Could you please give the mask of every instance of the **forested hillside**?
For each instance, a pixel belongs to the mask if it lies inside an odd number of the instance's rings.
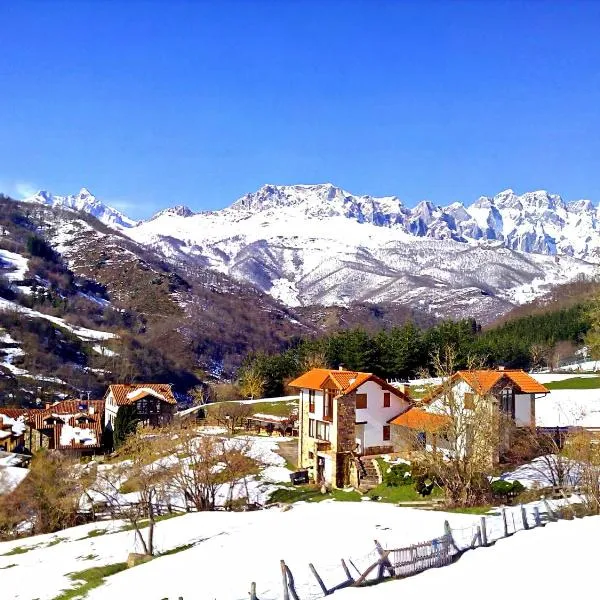
[[[411,323],[374,333],[358,328],[312,339],[305,339],[284,353],[273,355],[254,355],[248,358],[242,371],[257,373],[264,382],[265,394],[275,396],[283,393],[285,382],[310,367],[321,366],[336,368],[340,365],[352,370],[374,372],[386,378],[405,379],[413,377],[422,372],[433,370],[432,355],[447,346],[453,347],[457,354],[458,368],[467,366],[471,358],[491,367],[502,365],[506,367],[527,369],[552,365],[581,345],[590,325],[587,303],[578,303],[568,308],[517,318],[484,331],[474,320],[446,321],[424,330]]]

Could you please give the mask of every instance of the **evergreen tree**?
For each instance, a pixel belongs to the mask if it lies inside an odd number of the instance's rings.
[[[114,424],[113,441],[114,447],[117,448],[125,441],[126,437],[136,431],[139,420],[136,407],[134,404],[128,404],[120,407],[117,413]]]

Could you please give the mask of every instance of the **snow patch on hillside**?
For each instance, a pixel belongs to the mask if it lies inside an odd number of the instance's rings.
[[[0,310],[5,310],[15,312],[30,318],[42,318],[54,324],[71,332],[84,341],[97,340],[104,340],[113,339],[118,336],[113,333],[85,328],[71,325],[67,323],[64,319],[45,314],[22,306],[14,302],[0,298]]]

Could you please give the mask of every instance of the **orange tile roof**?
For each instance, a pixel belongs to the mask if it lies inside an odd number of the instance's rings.
[[[419,408],[413,407],[392,420],[390,424],[406,427],[414,430],[428,432],[436,432],[443,428],[451,420],[446,416],[428,412]]]
[[[342,395],[348,394],[356,389],[367,381],[374,381],[383,388],[401,398],[408,399],[404,393],[373,373],[340,370],[318,369],[311,369],[288,384],[292,387],[317,390],[323,389],[328,381],[332,382]]]
[[[546,394],[550,392],[548,389],[522,370],[496,370],[489,369],[485,370],[465,370],[457,371],[451,378],[452,383],[458,379],[463,379],[477,394],[486,394],[490,392],[494,386],[503,379],[507,379],[513,382],[518,389],[523,393]],[[441,384],[430,393],[422,402],[429,402],[447,390],[447,384]]]
[[[162,397],[167,404],[176,404],[176,400],[173,394],[172,389],[170,384],[154,383],[144,383],[142,384],[116,384],[110,385],[105,395],[105,400],[111,391],[118,407],[119,406],[130,404],[149,394],[143,394],[144,388],[151,390]]]
[[[295,379],[288,384],[292,387],[302,388],[320,390],[327,379],[329,378],[331,371],[327,369],[314,368]]]
[[[523,393],[543,393],[545,394],[551,391],[528,374],[521,370],[510,370],[504,372],[519,388]]]

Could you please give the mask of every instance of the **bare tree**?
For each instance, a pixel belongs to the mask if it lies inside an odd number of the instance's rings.
[[[248,417],[252,415],[253,411],[252,405],[235,402],[224,402],[213,405],[210,415],[215,419],[218,424],[226,427],[230,435],[234,435],[236,430],[244,425]]]
[[[244,501],[248,502],[247,483],[249,477],[258,473],[261,465],[260,457],[252,456],[250,441],[242,438],[226,439],[216,436],[199,434],[193,427],[183,426],[173,430],[173,435],[178,441],[177,461],[172,464],[170,487],[177,495],[184,498],[188,509],[190,505],[196,511],[207,511],[216,509],[219,492],[225,491],[227,500],[225,506],[232,507],[236,490],[242,484],[246,493]]]
[[[113,518],[126,520],[135,532],[144,554],[152,555],[154,551],[154,532],[157,514],[161,506],[169,504],[168,489],[172,474],[172,455],[177,446],[177,440],[148,429],[142,429],[127,437],[120,449],[120,455],[126,459],[112,468],[100,471],[96,480],[92,487],[93,491],[103,497]],[[147,526],[146,536],[141,531]],[[125,490],[129,490],[129,494],[124,494]]]
[[[486,501],[489,489],[487,476],[491,471],[500,442],[500,427],[498,406],[492,396],[476,381],[479,372],[478,365],[471,361],[469,367],[474,389],[470,396],[458,393],[452,376],[455,371],[456,353],[450,346],[442,352],[437,352],[432,358],[437,376],[442,378],[441,390],[427,410],[435,416],[435,425],[424,440],[417,433],[413,443],[415,447],[421,446],[422,450],[416,454],[416,469],[428,474],[442,485],[449,504],[465,506],[477,504]]]

